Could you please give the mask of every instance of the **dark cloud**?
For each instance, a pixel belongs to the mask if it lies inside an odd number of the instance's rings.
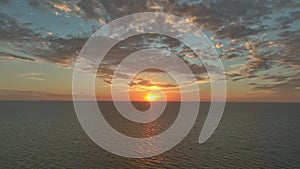
[[[259,10],[255,8],[261,7],[258,5],[256,5],[254,1],[244,0],[223,0],[221,1],[217,1],[215,5],[214,3],[215,8],[219,10],[220,12],[225,13],[228,15],[237,16],[241,16],[246,15],[248,11],[255,9],[255,11]]]
[[[218,31],[217,30],[217,35],[221,38],[230,37],[228,38],[234,39],[238,39],[245,36],[252,35],[256,34],[262,30],[258,30],[252,29],[247,27],[247,25],[236,24],[232,24],[228,26]]]
[[[229,54],[229,55],[224,58],[226,59],[230,59],[238,57],[238,55],[233,53],[234,54]]]
[[[294,20],[299,20],[300,18],[300,11],[294,11],[290,13],[290,15],[293,21]]]
[[[1,13],[0,11],[0,41],[9,41],[13,40],[18,41],[31,40],[35,38],[38,38],[39,35],[32,30],[25,27],[23,27],[27,24],[16,22],[18,21],[14,18],[4,13]]]
[[[276,92],[285,92],[297,94],[299,95],[300,93],[299,87],[300,82],[300,78],[298,77],[294,77],[296,78],[292,78],[288,79],[281,83],[276,83],[260,85],[255,86],[254,89],[259,90],[268,90]]]
[[[10,43],[14,48],[20,52],[33,57],[39,58],[56,63],[61,63],[70,64],[72,61],[78,54],[88,37],[75,37],[71,36],[64,38],[53,36],[44,36],[38,33],[31,29],[27,28],[25,24],[17,22],[16,19],[3,13],[0,13],[0,42]],[[22,56],[18,56],[11,54],[4,54],[13,57],[25,60],[25,59],[33,61],[36,59],[28,58]]]
[[[80,1],[76,4],[80,9],[79,11],[75,11],[76,14],[82,18],[87,19],[94,19],[98,21],[100,20],[98,19],[103,19],[103,22],[107,22],[106,14],[106,10],[103,6],[99,1],[91,0],[87,0],[85,1]]]
[[[77,37],[73,37],[65,39],[56,37],[49,37],[44,39],[44,41],[48,44],[46,45],[47,49],[45,50],[36,49],[33,54],[36,56],[55,63],[59,63],[70,64],[78,55],[80,51],[87,39],[88,38]]]
[[[1,0],[0,3],[0,5],[6,5],[10,4],[10,0]]]
[[[34,59],[26,57],[13,54],[4,52],[0,52],[0,57],[7,58],[12,58],[21,60],[26,61],[30,61],[34,62],[37,60],[35,59]]]
[[[241,71],[242,74],[246,76],[250,76],[256,73],[256,72],[270,69],[272,66],[272,61],[269,60],[264,58],[260,58],[258,59],[257,59],[253,61],[251,61],[244,65],[243,69]]]
[[[239,73],[226,73],[227,76],[232,77],[238,77],[243,76]]]
[[[44,1],[42,0],[29,0],[29,2],[28,2],[30,6],[37,8],[40,8],[42,6],[40,5],[44,3]]]
[[[299,68],[300,66],[300,59],[299,55],[300,49],[300,29],[293,31],[284,31],[279,34],[280,38],[279,37],[279,42],[282,47],[282,49],[279,53],[278,51],[278,55],[281,55],[276,59],[281,63],[292,67]]]
[[[278,95],[278,98],[279,96],[282,101],[283,99],[282,97],[292,98],[297,99],[292,101],[299,101],[300,87],[300,72],[296,72],[298,73],[295,73],[295,76],[285,75],[271,75],[267,74],[263,77],[264,79],[269,81],[269,83],[260,84],[256,84],[253,88],[254,90],[263,91],[271,91],[273,95]]]
[[[109,84],[111,84],[112,78],[114,71],[113,71],[111,66],[114,66],[110,64],[101,64],[99,67],[97,74],[97,77],[102,79],[104,81]]]
[[[233,78],[232,81],[238,81],[246,78],[242,77],[238,77],[240,78]]]
[[[81,18],[85,20],[92,19],[102,23],[105,23],[107,20],[107,15],[106,10],[103,6],[101,2],[102,1],[92,0],[88,0],[80,1],[82,0],[76,1],[72,0],[68,1],[56,0],[29,0],[29,5],[35,8],[43,10],[47,10],[51,9],[52,10],[61,11],[68,15],[72,14]]]
[[[154,86],[164,88],[171,88],[178,87],[178,84],[162,83],[154,83],[151,81],[146,79],[140,78],[136,80],[135,80],[130,83],[130,86],[134,86],[138,85],[140,86],[149,87]]]
[[[276,75],[267,75],[269,76],[264,76],[263,79],[266,80],[271,80],[275,82],[284,82],[288,80],[289,78],[289,76],[284,76],[280,75],[282,76]]]
[[[115,69],[127,56],[137,51],[144,49],[152,49],[150,48],[163,49],[169,51],[176,55],[184,61],[195,75],[195,77],[199,77],[207,72],[205,68],[202,64],[198,57],[194,57],[195,54],[188,48],[177,40],[166,36],[153,34],[146,34],[142,35],[139,35],[128,38],[125,40],[121,41],[110,50],[103,59],[102,63],[99,67],[97,76],[105,80],[105,82],[110,83]],[[154,75],[159,75],[163,71],[156,69],[147,69],[143,71],[150,73]],[[153,59],[159,59],[163,61],[164,58],[156,58],[159,56],[153,56]],[[195,64],[195,60],[192,61],[186,58],[196,58],[197,62]],[[127,78],[125,70],[123,75]],[[176,67],[175,63],[167,63],[170,64],[174,64]],[[168,85],[160,85],[160,87]],[[180,71],[176,73],[181,73]],[[144,66],[147,67],[147,65]]]

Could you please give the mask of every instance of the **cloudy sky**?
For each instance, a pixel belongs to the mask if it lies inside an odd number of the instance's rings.
[[[81,49],[88,38],[102,26],[111,21],[126,15],[141,12],[164,12],[184,18],[188,22],[195,24],[204,32],[212,42],[219,53],[226,72],[228,101],[278,101],[291,102],[300,101],[300,0],[294,0],[72,0],[68,1],[54,0],[0,0],[0,100],[66,100],[71,99],[72,81],[72,76],[74,64]],[[197,81],[203,100],[209,100],[209,81],[201,63],[192,62],[189,58],[193,58],[190,51],[183,45],[173,40],[163,36],[146,34],[127,39],[115,46],[107,55],[104,64],[100,65],[97,76],[97,95],[99,99],[110,99],[109,89],[114,68],[122,58],[134,51],[151,47],[166,49],[175,53],[186,62],[197,77]],[[130,85],[136,94],[141,92],[155,88],[167,91],[176,100],[177,85],[165,73],[155,70],[146,70],[134,79]],[[138,99],[144,97],[134,97]]]

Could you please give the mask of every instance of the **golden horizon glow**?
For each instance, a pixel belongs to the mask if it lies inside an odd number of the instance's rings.
[[[145,99],[145,100],[149,101],[149,102],[158,100],[160,97],[159,95],[156,95],[152,93],[150,93],[144,97]]]

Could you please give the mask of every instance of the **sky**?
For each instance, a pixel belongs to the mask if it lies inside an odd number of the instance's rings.
[[[227,86],[227,101],[234,101],[261,102],[259,101],[294,102],[300,102],[300,0],[294,0],[153,0],[72,0],[68,1],[52,0],[0,0],[0,100],[72,100],[72,76],[75,62],[81,49],[90,36],[105,24],[127,15],[142,12],[162,12],[179,16],[189,22],[197,25],[207,36],[211,41],[219,54],[225,70]],[[205,70],[201,62],[193,61],[189,50],[183,45],[174,40],[164,36],[146,34],[129,38],[119,43],[106,55],[104,64],[100,65],[97,73],[96,92],[98,100],[110,100],[110,86],[114,68],[127,55],[135,51],[151,47],[160,48],[174,52],[189,65],[196,77],[200,92],[202,101],[208,101],[210,97],[210,83]],[[153,70],[145,70],[136,76],[130,83],[132,100],[143,100],[151,90],[156,89],[166,92],[169,100],[179,100],[178,87],[172,78],[164,72]]]

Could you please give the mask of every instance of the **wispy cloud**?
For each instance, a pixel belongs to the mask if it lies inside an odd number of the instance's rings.
[[[44,73],[38,73],[30,72],[28,73],[23,73],[18,76],[20,76],[28,79],[41,81],[46,79],[41,77],[43,74]]]
[[[71,95],[63,94],[59,94],[51,93],[43,91],[34,91],[18,89],[14,89],[0,88],[0,100],[69,100],[71,99]]]

